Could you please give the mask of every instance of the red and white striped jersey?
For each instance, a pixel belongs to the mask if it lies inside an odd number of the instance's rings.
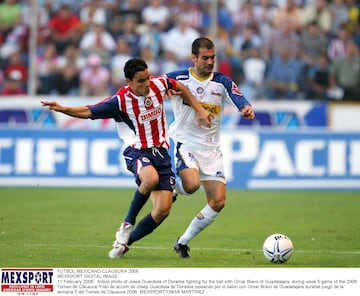
[[[166,115],[163,102],[168,89],[176,89],[176,80],[160,76],[158,77],[151,77],[150,82],[150,93],[146,96],[137,96],[128,86],[120,89],[112,96],[95,105],[89,106],[92,115],[91,119],[112,118],[117,122],[117,131],[119,136],[127,145],[137,149],[144,149],[159,146],[169,148],[170,145]]]

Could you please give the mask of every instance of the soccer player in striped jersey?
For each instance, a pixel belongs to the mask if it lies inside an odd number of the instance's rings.
[[[109,253],[109,258],[121,258],[129,250],[128,246],[152,232],[169,214],[172,203],[175,176],[172,169],[171,159],[168,153],[168,149],[170,145],[166,118],[163,104],[169,90],[180,91],[185,102],[193,107],[197,117],[192,124],[209,129],[212,116],[211,112],[203,108],[182,83],[168,77],[151,77],[147,65],[143,59],[134,58],[127,61],[124,68],[125,77],[128,85],[118,90],[113,96],[93,105],[77,107],[69,107],[61,105],[55,101],[41,101],[42,105],[52,110],[74,117],[89,119],[97,119],[112,118],[116,121],[118,134],[127,146],[123,153],[128,170],[134,174],[138,187],[128,210],[127,215],[115,235],[116,239],[113,244],[113,248]],[[134,227],[137,215],[150,196],[153,203],[152,211],[148,214]]]
[[[167,77],[183,82],[204,108],[212,112],[213,117],[210,128],[200,129],[192,124],[196,114],[181,97],[173,93],[172,103],[174,114],[174,120],[170,127],[170,135],[176,143],[176,149],[175,153],[177,178],[175,188],[177,193],[185,195],[193,193],[202,185],[205,191],[207,199],[207,204],[196,216],[185,231],[174,244],[174,249],[182,258],[190,258],[188,242],[199,234],[202,230],[213,222],[225,205],[226,193],[226,179],[224,173],[222,153],[220,149],[220,133],[221,123],[225,102],[233,103],[244,118],[251,119],[255,117],[252,106],[245,98],[235,83],[228,77],[221,73],[213,71],[215,60],[215,45],[209,38],[201,37],[194,40],[192,44],[192,58],[193,66],[188,69],[168,73]]]

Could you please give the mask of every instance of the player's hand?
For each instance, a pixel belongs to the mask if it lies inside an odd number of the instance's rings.
[[[55,101],[41,101],[42,106],[46,106],[50,109],[48,110],[60,111],[62,107],[62,106]]]
[[[181,91],[177,91],[173,89],[168,89],[166,93],[166,99],[172,99],[173,97],[173,96],[177,95],[181,95],[182,93]]]
[[[202,110],[197,113],[197,123],[199,128],[200,126],[200,129],[203,125],[209,128],[211,127],[211,120],[213,119],[214,115],[209,111],[203,108],[201,108]]]
[[[247,119],[253,119],[255,118],[255,114],[253,110],[252,106],[246,105],[240,110],[242,116]]]

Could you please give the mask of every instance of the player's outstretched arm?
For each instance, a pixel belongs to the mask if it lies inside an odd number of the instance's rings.
[[[51,110],[58,112],[60,112],[72,117],[83,118],[87,119],[91,117],[91,112],[88,107],[84,106],[76,107],[69,107],[60,105],[58,102],[54,101],[41,101],[42,106],[46,106]]]
[[[196,111],[197,115],[197,122],[199,127],[201,127],[203,122],[205,126],[210,127],[211,125],[211,119],[213,118],[213,114],[209,111],[203,108],[203,107],[196,99],[187,88],[184,84],[178,81],[177,82],[177,86],[176,90],[187,104],[188,104]]]

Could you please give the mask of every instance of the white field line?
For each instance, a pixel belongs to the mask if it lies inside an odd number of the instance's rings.
[[[204,251],[213,251],[235,253],[262,253],[263,251],[259,249],[243,249],[237,248],[239,249],[231,248],[199,248],[191,247],[191,250]],[[352,251],[344,250],[340,251],[338,250],[300,250],[296,249],[295,252],[300,253],[317,254],[326,253],[324,254],[345,255],[360,255],[360,250],[356,250]],[[63,245],[55,244],[21,244],[17,246],[39,248],[43,247],[45,248],[49,247],[60,248],[64,247]],[[107,249],[111,248],[111,244],[107,245],[79,245],[73,244],[75,245],[67,245],[67,247],[76,248],[94,248]],[[171,246],[167,247],[157,246],[130,246],[134,249],[161,250],[172,250]],[[8,246],[10,245],[1,243],[0,242],[0,246]]]

